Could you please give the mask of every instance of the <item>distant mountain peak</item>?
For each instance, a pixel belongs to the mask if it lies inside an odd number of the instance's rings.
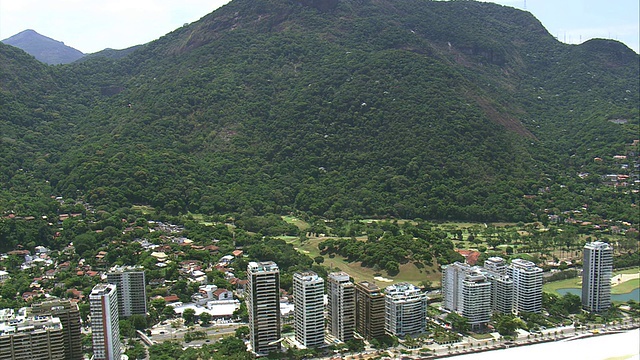
[[[73,62],[85,56],[81,51],[66,45],[61,41],[56,40],[40,34],[32,29],[28,29],[1,41],[4,43],[19,48],[33,56],[38,60],[47,64],[64,64]]]

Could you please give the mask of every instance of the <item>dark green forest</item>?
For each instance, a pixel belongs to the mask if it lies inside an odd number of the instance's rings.
[[[302,213],[328,218],[385,217],[483,221],[536,221],[546,208],[567,211],[588,202],[602,218],[637,219],[637,193],[600,189],[600,175],[612,171],[611,157],[628,153],[639,128],[639,56],[620,42],[598,39],[579,45],[560,44],[530,13],[503,6],[472,1],[346,0],[333,1],[235,0],[216,11],[157,40],[116,56],[98,54],[69,65],[46,66],[18,49],[0,43],[0,211],[25,216],[55,216],[59,205],[51,196],[79,199],[106,211],[145,204],[169,215],[242,213],[248,215]],[[593,163],[596,156],[610,162]],[[31,232],[45,231],[34,224]]]

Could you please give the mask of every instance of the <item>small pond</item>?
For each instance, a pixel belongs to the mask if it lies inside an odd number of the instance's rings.
[[[632,299],[636,301],[636,302],[640,302],[640,288],[637,288],[632,291],[628,293],[622,294],[611,294],[611,300],[617,302],[626,302]],[[560,288],[562,289],[557,289],[557,293],[561,295],[561,296],[568,293],[580,296],[581,297],[581,288]]]

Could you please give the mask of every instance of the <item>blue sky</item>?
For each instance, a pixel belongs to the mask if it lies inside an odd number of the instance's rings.
[[[4,39],[26,29],[33,29],[41,34],[55,39],[86,53],[96,52],[105,48],[122,49],[154,40],[186,23],[195,21],[230,1],[227,0],[24,0],[0,0],[0,39]],[[490,0],[493,2],[518,8],[528,11],[538,18],[551,34],[566,43],[577,44],[592,38],[610,38],[623,42],[634,51],[639,52],[640,9],[638,0]]]
[[[636,0],[489,0],[492,2],[517,8],[523,10],[530,12],[543,24],[548,31],[560,41],[572,44],[578,44],[592,38],[604,38],[617,40],[623,42],[637,53],[639,52],[640,16],[640,1]]]

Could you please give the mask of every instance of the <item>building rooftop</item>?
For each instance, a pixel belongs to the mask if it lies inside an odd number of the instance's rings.
[[[265,262],[249,262],[248,267],[248,271],[255,272],[272,272],[279,271],[278,265],[274,262],[272,261],[269,261]]]
[[[587,243],[585,246],[585,248],[589,249],[600,250],[608,250],[612,249],[611,245],[607,243],[600,241],[594,241],[596,242]]]

